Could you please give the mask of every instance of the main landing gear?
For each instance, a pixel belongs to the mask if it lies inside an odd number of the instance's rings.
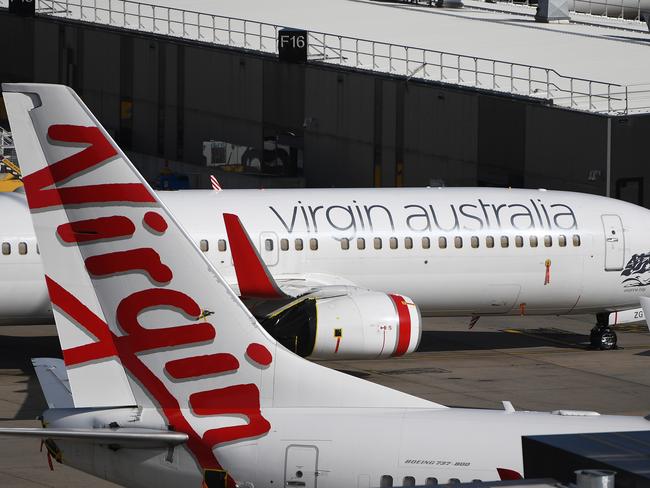
[[[609,313],[597,313],[597,324],[592,329],[590,335],[591,348],[602,350],[612,350],[617,348],[617,336],[615,331],[609,325]]]

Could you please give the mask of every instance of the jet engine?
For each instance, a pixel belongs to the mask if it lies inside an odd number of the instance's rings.
[[[304,295],[261,319],[260,323],[280,343],[300,356],[312,359],[362,359],[396,357],[411,353],[417,348],[421,337],[421,315],[416,305],[408,297],[349,287],[326,287],[315,293]]]

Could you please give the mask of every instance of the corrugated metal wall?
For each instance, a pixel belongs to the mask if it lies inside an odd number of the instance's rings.
[[[264,138],[289,135],[304,151],[304,176],[308,187],[396,186],[467,185],[543,187],[605,194],[608,152],[611,154],[611,195],[650,205],[645,135],[650,128],[650,115],[612,119],[611,145],[607,146],[607,117],[548,107],[534,101],[452,87],[417,82],[315,64],[299,65],[283,64],[269,56],[48,18],[20,18],[1,12],[0,27],[9,42],[0,72],[3,81],[35,81],[68,83],[76,89],[107,128],[127,150],[204,167],[202,140],[218,140],[262,150]]]

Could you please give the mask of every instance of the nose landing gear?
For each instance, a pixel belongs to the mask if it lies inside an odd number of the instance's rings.
[[[590,333],[590,342],[592,348],[602,350],[612,350],[617,348],[617,336],[615,331],[609,325],[609,313],[606,312],[597,314],[597,324],[592,329]]]

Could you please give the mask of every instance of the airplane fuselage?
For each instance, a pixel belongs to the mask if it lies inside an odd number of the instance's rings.
[[[638,297],[647,294],[646,281],[650,281],[650,264],[646,263],[650,249],[650,232],[644,224],[650,217],[648,210],[628,203],[592,195],[556,191],[477,188],[415,188],[403,189],[229,190],[220,192],[197,190],[159,193],[162,200],[178,218],[210,260],[231,283],[237,284],[222,216],[226,212],[237,213],[279,285],[303,282],[315,285],[349,284],[386,292],[399,292],[412,298],[425,316],[592,313],[638,307]],[[3,271],[0,313],[5,321],[39,320],[51,316],[33,233],[21,195],[2,195],[12,200],[11,223],[4,231],[2,241],[11,243],[12,253],[0,256]],[[18,254],[20,242],[27,242],[27,254]]]

